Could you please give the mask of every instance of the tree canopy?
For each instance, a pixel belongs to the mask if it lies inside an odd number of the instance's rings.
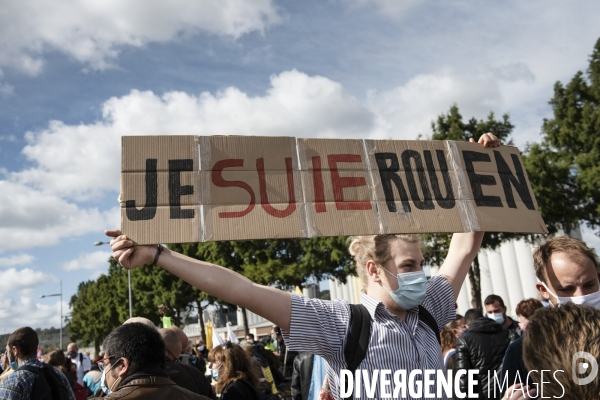
[[[529,146],[524,160],[531,184],[535,192],[542,216],[551,234],[561,230],[569,232],[584,222],[590,227],[597,228],[600,224],[600,38],[596,43],[589,60],[587,72],[578,71],[568,84],[556,83],[554,87],[554,96],[549,102],[553,111],[553,118],[544,119],[542,127],[542,141]]]

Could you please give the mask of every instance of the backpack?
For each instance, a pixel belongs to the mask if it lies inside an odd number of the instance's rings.
[[[344,348],[344,356],[347,364],[348,370],[355,371],[366,356],[370,339],[371,323],[371,317],[366,307],[361,304],[349,304],[350,308],[350,318],[348,336]],[[439,328],[435,319],[421,304],[418,308],[418,319],[423,322],[434,332],[439,343],[441,344]],[[353,393],[350,398],[354,397]]]
[[[48,364],[43,363],[42,367],[37,367],[30,365],[23,365],[17,370],[25,370],[37,374],[33,385],[31,396],[31,400],[69,400],[69,390],[60,379],[53,367]]]

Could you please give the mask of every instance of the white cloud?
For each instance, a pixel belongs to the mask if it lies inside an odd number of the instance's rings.
[[[66,271],[71,271],[84,269],[87,270],[91,270],[106,269],[107,265],[107,261],[112,253],[109,251],[99,251],[101,250],[89,253],[81,253],[77,259],[71,260],[62,264],[62,269]]]
[[[5,292],[9,290],[19,290],[30,289],[45,283],[58,281],[53,275],[44,273],[39,271],[35,271],[28,268],[18,270],[14,268],[0,271],[0,291]]]
[[[30,254],[21,253],[7,257],[0,257],[0,267],[13,267],[30,264],[36,259]]]
[[[10,296],[4,296],[0,301],[0,325],[2,329],[1,333],[10,333],[19,327],[28,326],[35,328],[47,328],[52,327],[59,328],[60,324],[60,302],[59,298],[50,298],[54,300],[42,300],[47,303],[35,303],[33,292],[24,291],[17,301],[13,300]],[[69,312],[69,303],[63,300],[62,305],[63,316]]]
[[[122,46],[139,47],[151,42],[166,42],[203,31],[212,34],[236,38],[253,31],[263,32],[270,25],[280,22],[281,18],[271,0],[201,0],[155,1],[138,0],[124,1],[21,0],[5,0],[0,11],[0,65],[12,67],[31,74],[38,74],[43,66],[43,53],[48,50],[57,50],[70,56],[94,69],[106,69],[117,57]]]
[[[388,17],[397,18],[402,17],[409,13],[410,11],[423,2],[423,0],[348,0],[342,0],[352,8],[359,7],[374,7],[383,15]]]
[[[0,181],[0,251],[20,249],[57,244],[62,238],[73,237],[92,232],[101,232],[105,229],[118,226],[120,213],[118,207],[105,211],[100,211],[96,208],[81,209],[77,205],[70,203],[56,195],[39,191],[18,183],[4,181]]]
[[[0,68],[0,95],[2,96],[6,96],[14,94],[14,88],[13,86],[6,83],[2,82],[3,74],[3,72]]]
[[[145,135],[164,135],[168,134],[187,135],[267,135],[309,137],[363,137],[373,128],[374,116],[354,98],[345,93],[341,84],[319,76],[311,77],[294,69],[271,77],[271,86],[264,96],[252,97],[232,86],[214,94],[203,91],[198,97],[182,92],[169,92],[161,96],[148,92],[133,91],[126,96],[110,99],[103,104],[103,119],[93,124],[72,126],[58,121],[51,122],[48,128],[40,132],[29,132],[26,136],[28,144],[22,152],[37,166],[11,175],[11,180],[59,196],[81,200],[90,199],[107,191],[118,191],[120,174],[121,136],[134,134]]]
[[[465,121],[472,116],[483,118],[492,110],[500,111],[503,107],[502,97],[496,81],[488,78],[472,76],[464,77],[449,70],[445,70],[438,74],[427,74],[417,75],[404,85],[385,92],[377,92],[373,91],[369,93],[369,103],[372,110],[377,116],[378,129],[373,134],[377,137],[409,140],[416,139],[417,134],[422,134],[426,137],[431,134],[431,122],[441,113],[446,113],[454,102],[458,105]]]

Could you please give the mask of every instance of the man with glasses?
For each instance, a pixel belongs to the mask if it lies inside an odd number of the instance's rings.
[[[101,385],[102,390],[107,394],[106,399],[136,399],[171,400],[175,399],[190,400],[208,400],[206,396],[201,396],[179,386],[171,380],[165,371],[165,345],[157,330],[140,323],[128,323],[117,328],[107,336],[103,344],[106,356],[97,363],[102,372]]]

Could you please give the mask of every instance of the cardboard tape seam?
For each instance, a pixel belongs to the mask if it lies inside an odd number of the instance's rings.
[[[380,205],[376,197],[376,192],[382,192],[381,183],[379,176],[379,170],[373,167],[373,163],[371,161],[376,151],[376,147],[375,140],[371,139],[362,139],[363,147],[366,155],[367,165],[369,172],[368,176],[371,182],[371,187],[373,188],[372,195],[373,201],[377,206],[376,211],[379,224],[379,230],[380,234],[393,233],[394,229],[392,224],[382,218],[382,214],[379,209]],[[393,215],[394,219],[398,220],[401,224],[406,223],[412,224],[413,220],[411,214],[404,211],[403,206],[395,208],[398,210],[394,213],[387,212],[388,215]]]
[[[469,198],[469,194],[466,192],[470,186],[468,186],[464,170],[462,168],[458,149],[454,141],[443,141],[447,150],[449,164],[451,169],[455,172],[455,177],[457,181],[457,199],[459,215],[465,232],[480,231],[480,227],[475,210],[474,201]]]

